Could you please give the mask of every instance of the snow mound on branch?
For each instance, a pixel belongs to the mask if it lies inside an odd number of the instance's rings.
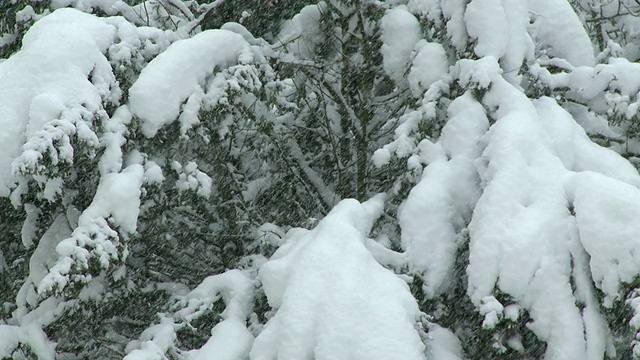
[[[569,184],[569,188],[573,190],[569,195],[575,210],[580,240],[585,249],[590,256],[589,263],[593,279],[606,296],[605,305],[610,305],[611,301],[620,297],[619,292],[621,283],[631,283],[640,274],[640,241],[636,240],[640,229],[640,192],[637,187],[631,186],[606,176],[595,173],[582,173],[576,175]]]
[[[281,31],[277,37],[277,41],[274,45],[274,50],[283,47],[299,58],[304,59],[312,58],[317,51],[318,45],[322,43],[323,36],[320,19],[326,5],[323,1],[315,5],[308,5],[303,8],[290,20],[284,22]]]
[[[140,339],[129,344],[128,347],[136,346],[138,349],[133,350],[122,360],[135,360],[166,359],[165,354],[168,349],[172,347],[177,337],[175,331],[174,325],[168,318],[162,318],[161,323],[148,328],[141,334]]]
[[[380,215],[383,205],[383,196],[377,196],[361,204],[352,199],[343,200],[311,231],[300,229],[291,230],[287,236],[287,241],[260,270],[260,276],[270,305],[277,309],[277,313],[271,318],[260,335],[256,339],[251,354],[253,360],[269,360],[276,359],[289,360],[349,358],[355,360],[397,359],[401,360],[424,359],[424,348],[415,326],[420,314],[415,300],[411,295],[406,284],[391,272],[378,264],[365,247],[365,236],[369,232],[374,220]]]
[[[528,10],[525,3],[519,1],[499,0],[474,0],[467,6],[464,17],[467,28],[470,37],[478,41],[473,51],[479,56],[492,56],[501,60],[505,73],[505,78],[515,85],[520,84],[519,70],[524,60],[532,57],[534,45],[527,31],[529,20]]]
[[[467,30],[472,39],[476,39],[477,43],[474,49],[475,53],[480,57],[490,55],[499,58],[506,54],[509,35],[508,28],[507,16],[501,0],[474,0],[467,5],[465,13],[465,21],[467,26]]]
[[[383,67],[385,72],[398,83],[404,80],[406,67],[410,60],[414,47],[421,38],[420,24],[413,14],[411,14],[405,5],[400,5],[388,10],[381,20],[380,23],[382,33],[381,37],[383,44],[380,50],[383,56]]]
[[[426,343],[427,351],[427,359],[442,360],[463,360],[462,352],[463,354],[461,343],[455,334],[450,331],[435,324],[430,324],[428,336]]]
[[[555,101],[549,98],[541,98],[533,102],[551,142],[549,144],[556,155],[567,169],[577,172],[595,172],[631,185],[635,187],[640,187],[640,177],[634,165],[613,151],[602,147],[591,141],[583,128],[573,120],[570,114],[557,105]]]
[[[565,59],[574,66],[593,66],[595,62],[594,48],[576,13],[567,0],[528,0],[528,6],[529,10],[533,15],[534,20],[531,31],[536,43],[545,44],[550,48],[550,55]]]
[[[442,14],[447,20],[446,26],[447,34],[450,38],[452,44],[458,51],[462,51],[466,46],[469,40],[468,35],[464,21],[464,14],[467,0],[441,0]]]
[[[431,163],[425,168],[420,182],[413,188],[399,213],[399,221],[402,232],[402,245],[411,265],[411,270],[421,275],[424,283],[423,290],[430,299],[446,288],[454,266],[458,247],[463,241],[462,231],[471,217],[473,207],[480,195],[478,187],[478,176],[473,161],[478,155],[480,140],[490,126],[481,104],[474,100],[469,92],[451,102],[448,111],[450,118],[443,129],[439,143],[434,145],[442,148],[441,152],[451,156],[451,160],[439,159]]]
[[[441,136],[439,140],[445,153],[451,158],[459,157],[475,158],[479,153],[480,149],[479,145],[482,137],[489,128],[489,122],[481,104],[476,101],[470,93],[466,93],[452,101],[447,110],[449,119],[441,131]]]
[[[250,46],[241,35],[227,30],[208,30],[190,38],[174,42],[169,47],[150,62],[142,71],[138,79],[132,86],[129,92],[129,105],[132,113],[143,120],[142,131],[146,137],[153,137],[160,128],[171,123],[177,119],[186,100],[195,101],[191,99],[192,94],[201,94],[208,76],[214,72],[239,63],[253,61],[254,55]]]
[[[120,229],[123,234],[130,234],[136,231],[140,205],[141,187],[144,180],[144,167],[139,164],[132,164],[119,173],[109,173],[102,178],[91,205],[84,210],[78,220],[78,225],[70,237],[60,242],[56,247],[56,251],[60,257],[38,286],[38,293],[43,294],[55,289],[62,290],[67,286],[70,280],[70,273],[75,269],[88,269],[90,260],[95,258],[102,269],[108,269],[114,261],[122,261],[126,258],[127,252],[125,245],[120,241],[120,235],[112,226]]]
[[[250,352],[254,338],[246,326],[246,319],[250,317],[252,307],[254,287],[253,281],[242,272],[238,270],[231,270],[222,274],[211,276],[206,279],[182,300],[189,305],[177,312],[176,317],[183,319],[194,315],[194,309],[202,309],[204,304],[210,305],[222,296],[227,306],[221,315],[224,320],[217,324],[211,331],[211,336],[202,348],[189,352],[188,359],[199,360],[205,360],[213,358],[221,360],[227,360],[246,359]]]
[[[431,43],[421,39],[416,45],[417,52],[412,64],[408,77],[409,84],[414,97],[418,97],[434,83],[447,73],[449,68],[449,64],[446,53],[441,44],[437,43]]]
[[[207,360],[211,359],[222,360],[233,360],[246,359],[250,351],[254,340],[253,336],[247,328],[243,319],[231,318],[225,320],[218,324],[212,329],[210,338],[201,349],[192,352],[187,359],[194,360]]]
[[[566,203],[562,181],[567,174],[559,159],[544,144],[549,142],[544,131],[537,125],[535,107],[529,106],[521,111],[513,112],[499,119],[491,129],[487,138],[488,146],[484,154],[488,166],[483,171],[483,180],[488,183],[474,211],[473,219],[469,227],[471,240],[468,272],[469,280],[468,294],[477,306],[494,293],[494,287],[511,296],[519,303],[529,309],[534,322],[532,328],[537,336],[548,343],[547,354],[548,358],[585,359],[585,342],[581,314],[575,303],[570,284],[570,242],[575,240],[575,228]],[[495,325],[495,320],[487,323]]]
[[[38,359],[45,360],[51,360],[55,359],[55,350],[56,344],[48,340],[46,335],[39,326],[35,325],[24,326],[20,327],[0,324],[0,356],[3,358],[14,358],[12,354],[15,348],[20,344],[27,345],[32,352],[36,355]]]
[[[102,96],[109,97],[110,85],[115,83],[110,64],[103,54],[112,43],[116,34],[116,29],[97,17],[71,9],[60,9],[36,22],[24,36],[22,49],[16,54],[0,64],[0,146],[0,196],[7,196],[15,180],[11,173],[11,163],[19,155],[22,144],[45,124],[60,117],[65,109],[82,106],[90,111],[96,111],[102,108]],[[107,86],[100,92],[88,78],[91,73],[100,76]]]
[[[26,306],[28,305],[35,309],[39,301],[36,288],[49,272],[49,269],[54,266],[58,259],[55,250],[60,241],[70,236],[72,231],[69,227],[69,222],[66,216],[61,214],[57,216],[53,223],[40,239],[37,247],[33,254],[29,260],[29,274],[28,278],[22,286],[16,298],[16,304],[21,310],[26,312]]]
[[[253,341],[253,336],[246,326],[246,320],[250,315],[252,309],[254,286],[253,280],[240,270],[230,270],[223,273],[210,276],[205,279],[193,290],[184,296],[180,297],[176,305],[178,309],[172,314],[162,314],[160,324],[156,324],[146,329],[138,340],[131,341],[127,346],[125,360],[164,359],[167,352],[171,349],[175,349],[176,335],[177,330],[204,315],[221,299],[225,302],[226,307],[221,316],[223,320],[214,326],[211,332],[211,336],[201,348],[188,351],[181,352],[181,358],[191,360],[204,360],[213,358],[219,360],[233,360],[244,359],[248,357]]]
[[[414,14],[422,18],[425,18],[431,21],[434,21],[437,25],[441,25],[441,15],[442,10],[440,6],[440,0],[410,0],[407,4],[407,8]]]
[[[634,167],[612,151],[593,144],[573,118],[552,99],[544,98],[533,101],[495,72],[489,75],[491,85],[483,100],[484,105],[495,109],[497,119],[483,140],[487,145],[481,157],[476,161],[484,189],[474,211],[470,226],[470,250],[468,272],[468,295],[485,316],[485,326],[490,328],[506,317],[505,305],[496,300],[497,294],[506,294],[517,304],[527,309],[533,321],[528,326],[539,338],[547,343],[546,359],[602,359],[611,342],[610,332],[599,309],[594,286],[606,293],[605,306],[610,306],[612,299],[627,295],[619,293],[621,282],[628,282],[640,273],[639,242],[632,233],[637,231],[640,203],[639,176]],[[461,66],[461,78],[476,82],[481,68],[488,68],[491,57],[475,61],[470,61]],[[575,305],[579,302],[585,305],[582,310]],[[491,311],[485,309],[491,299]]]

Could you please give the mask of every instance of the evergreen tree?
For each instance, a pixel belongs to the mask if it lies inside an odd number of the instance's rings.
[[[2,2],[0,28],[0,192],[0,355],[7,358],[244,359],[620,359],[639,358],[640,195],[637,162],[639,68],[636,32],[638,4],[632,1],[506,0],[298,1],[64,1]]]

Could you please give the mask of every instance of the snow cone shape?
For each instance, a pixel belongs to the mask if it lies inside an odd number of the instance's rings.
[[[251,360],[302,360],[306,359],[399,360],[424,359],[424,347],[415,326],[420,314],[418,307],[406,284],[391,272],[377,263],[366,248],[364,241],[374,221],[381,213],[383,206],[383,196],[379,195],[362,204],[352,199],[343,200],[324,218],[314,230],[294,229],[287,234],[286,242],[260,270],[260,276],[270,305],[278,310],[255,341],[251,354]]]

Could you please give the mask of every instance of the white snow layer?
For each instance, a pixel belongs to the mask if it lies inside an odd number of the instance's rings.
[[[187,359],[194,360],[208,360],[212,359],[219,360],[239,360],[246,359],[251,349],[254,340],[253,336],[247,328],[244,319],[230,318],[219,323],[212,329],[210,338],[200,350],[190,351]]]
[[[275,49],[282,46],[286,47],[288,51],[295,55],[301,59],[308,59],[313,57],[317,51],[317,45],[320,44],[324,36],[321,27],[320,18],[326,4],[320,1],[317,5],[308,5],[303,8],[290,20],[284,22],[281,31],[276,38],[278,39],[274,46]]]
[[[467,5],[465,13],[465,20],[469,36],[477,41],[474,51],[479,57],[490,55],[500,59],[505,54],[509,36],[507,15],[502,5],[502,0],[473,0]]]
[[[482,101],[485,105],[496,110],[497,119],[482,141],[487,144],[482,156],[476,162],[484,190],[474,210],[470,226],[470,254],[468,294],[485,316],[485,325],[490,328],[506,315],[500,305],[485,309],[494,292],[498,290],[511,296],[515,302],[528,310],[533,321],[529,326],[538,337],[547,342],[546,359],[601,359],[609,349],[609,331],[598,309],[594,294],[594,285],[603,291],[609,299],[617,297],[621,282],[628,282],[640,271],[639,242],[631,233],[637,231],[640,220],[640,177],[634,167],[614,152],[595,145],[569,114],[550,98],[531,100],[505,80],[497,71],[486,73],[495,57],[461,63],[461,79],[478,84],[492,85]],[[576,305],[576,299],[587,305],[581,312]],[[572,280],[576,285],[575,294],[571,286]]]
[[[473,0],[466,8],[464,17],[469,36],[478,41],[473,51],[479,56],[493,56],[501,60],[502,65],[505,70],[505,78],[515,85],[519,84],[521,78],[517,75],[524,60],[532,57],[533,51],[533,43],[527,31],[527,27],[529,23],[529,13],[525,3],[520,1],[500,0]]]
[[[426,340],[426,346],[427,350],[426,354],[426,358],[430,360],[463,360],[462,347],[457,336],[450,331],[435,324],[431,324],[429,328],[428,336]]]
[[[74,268],[88,269],[89,258],[96,257],[102,269],[107,269],[113,260],[122,260],[127,255],[122,253],[119,234],[111,226],[119,228],[122,234],[130,234],[136,231],[140,205],[141,187],[144,180],[144,167],[139,164],[132,164],[119,173],[110,173],[103,176],[92,202],[80,215],[77,226],[70,237],[60,242],[56,247],[56,251],[60,257],[55,266],[51,267],[48,274],[44,277],[38,286],[38,292],[42,294],[52,290],[57,286],[60,290],[70,282],[70,271]]]
[[[22,50],[0,64],[0,139],[0,196],[7,196],[15,180],[11,173],[11,163],[20,153],[20,148],[26,140],[40,130],[43,125],[60,117],[66,109],[83,107],[91,111],[96,111],[102,108],[102,96],[106,96],[115,80],[108,62],[103,54],[112,42],[117,29],[94,16],[71,9],[60,9],[36,22],[24,36]],[[107,86],[102,93],[87,77],[92,73],[100,75]]]
[[[567,0],[527,0],[529,11],[533,14],[534,22],[532,26],[532,34],[538,44],[544,44],[549,47],[549,55],[565,59],[574,66],[593,66],[595,62],[594,48],[576,13]]]
[[[415,46],[421,38],[420,24],[413,14],[403,5],[399,5],[387,11],[381,20],[380,23],[382,33],[381,38],[383,44],[380,50],[383,56],[383,67],[385,72],[394,80],[399,83],[403,81],[406,68]]]
[[[34,309],[38,304],[38,296],[36,291],[37,287],[48,273],[48,269],[55,265],[57,258],[55,249],[59,242],[68,237],[71,233],[68,219],[65,215],[61,214],[56,217],[53,223],[40,239],[37,247],[33,254],[29,260],[29,274],[28,278],[22,286],[16,298],[16,304],[20,309],[28,305]]]
[[[252,307],[254,288],[253,281],[243,272],[239,270],[230,270],[221,274],[209,276],[205,279],[193,290],[179,299],[177,304],[178,310],[172,314],[160,314],[161,322],[146,329],[142,334],[139,340],[135,340],[127,344],[125,360],[135,360],[166,359],[166,353],[175,347],[176,331],[209,311],[214,303],[222,299],[227,306],[221,315],[223,320],[215,325],[207,342],[199,349],[181,352],[181,358],[189,360],[203,360],[207,359],[226,360],[240,360],[248,357],[253,341],[253,336],[247,328],[245,323],[250,314]]]
[[[278,310],[255,340],[251,355],[251,360],[324,360],[342,358],[357,360],[424,359],[424,347],[415,328],[420,312],[406,284],[391,272],[378,264],[365,247],[365,236],[382,210],[383,196],[377,196],[361,204],[352,199],[341,201],[318,225],[314,230],[294,229],[287,234],[286,242],[260,270],[260,277],[270,305]]]
[[[34,325],[18,327],[19,326],[4,325],[0,324],[0,356],[3,358],[14,358],[12,354],[15,348],[20,344],[27,345],[32,352],[41,360],[55,360],[55,349],[56,344],[48,340],[46,335],[39,326]]]
[[[464,16],[467,0],[441,0],[442,13],[445,18],[448,19],[446,26],[447,34],[451,39],[452,43],[458,51],[462,51],[466,46],[469,40],[469,38],[466,27],[464,23]]]
[[[402,231],[402,245],[407,255],[411,270],[423,276],[425,294],[430,298],[436,295],[441,290],[445,290],[452,272],[458,247],[464,240],[461,231],[470,219],[473,208],[480,194],[478,187],[478,176],[473,163],[480,150],[478,143],[488,128],[489,124],[481,104],[474,100],[471,94],[467,93],[451,102],[448,111],[450,118],[443,130],[438,146],[442,147],[441,151],[449,156],[450,160],[440,158],[427,166],[424,170],[421,181],[413,188],[399,213],[399,221]]]
[[[177,337],[175,331],[175,327],[171,320],[163,317],[160,324],[154,325],[146,329],[140,336],[140,340],[130,343],[127,347],[130,352],[122,360],[162,360],[167,359],[165,355],[168,349],[172,347]],[[130,347],[138,347],[135,349],[131,350]]]
[[[187,39],[176,41],[149,63],[142,71],[138,79],[132,86],[129,92],[129,104],[131,112],[142,120],[142,133],[148,137],[153,137],[160,128],[177,120],[184,103],[188,106],[199,108],[200,101],[197,97],[203,95],[203,90],[207,77],[215,70],[219,71],[227,67],[252,60],[254,55],[250,46],[241,35],[227,30],[208,30]]]
[[[231,270],[219,275],[211,276],[206,279],[195,289],[186,296],[182,301],[186,306],[174,315],[179,319],[189,320],[198,316],[214,302],[223,297],[227,306],[221,315],[223,320],[211,330],[211,336],[202,348],[188,352],[187,359],[196,360],[214,359],[219,360],[238,360],[247,358],[251,349],[254,340],[253,336],[246,326],[246,320],[250,315],[252,307],[254,288],[253,282],[239,270]]]
[[[411,68],[407,78],[414,97],[419,97],[424,91],[428,90],[431,85],[447,73],[449,69],[449,64],[446,53],[441,44],[437,43],[431,43],[421,39],[415,46],[416,50],[416,54],[413,60]]]

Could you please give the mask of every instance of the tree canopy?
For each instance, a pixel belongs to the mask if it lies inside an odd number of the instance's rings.
[[[216,359],[285,360],[640,359],[640,101],[640,2],[629,0],[362,0],[358,1],[230,0],[13,0],[0,3],[0,320],[0,357],[20,359]]]

